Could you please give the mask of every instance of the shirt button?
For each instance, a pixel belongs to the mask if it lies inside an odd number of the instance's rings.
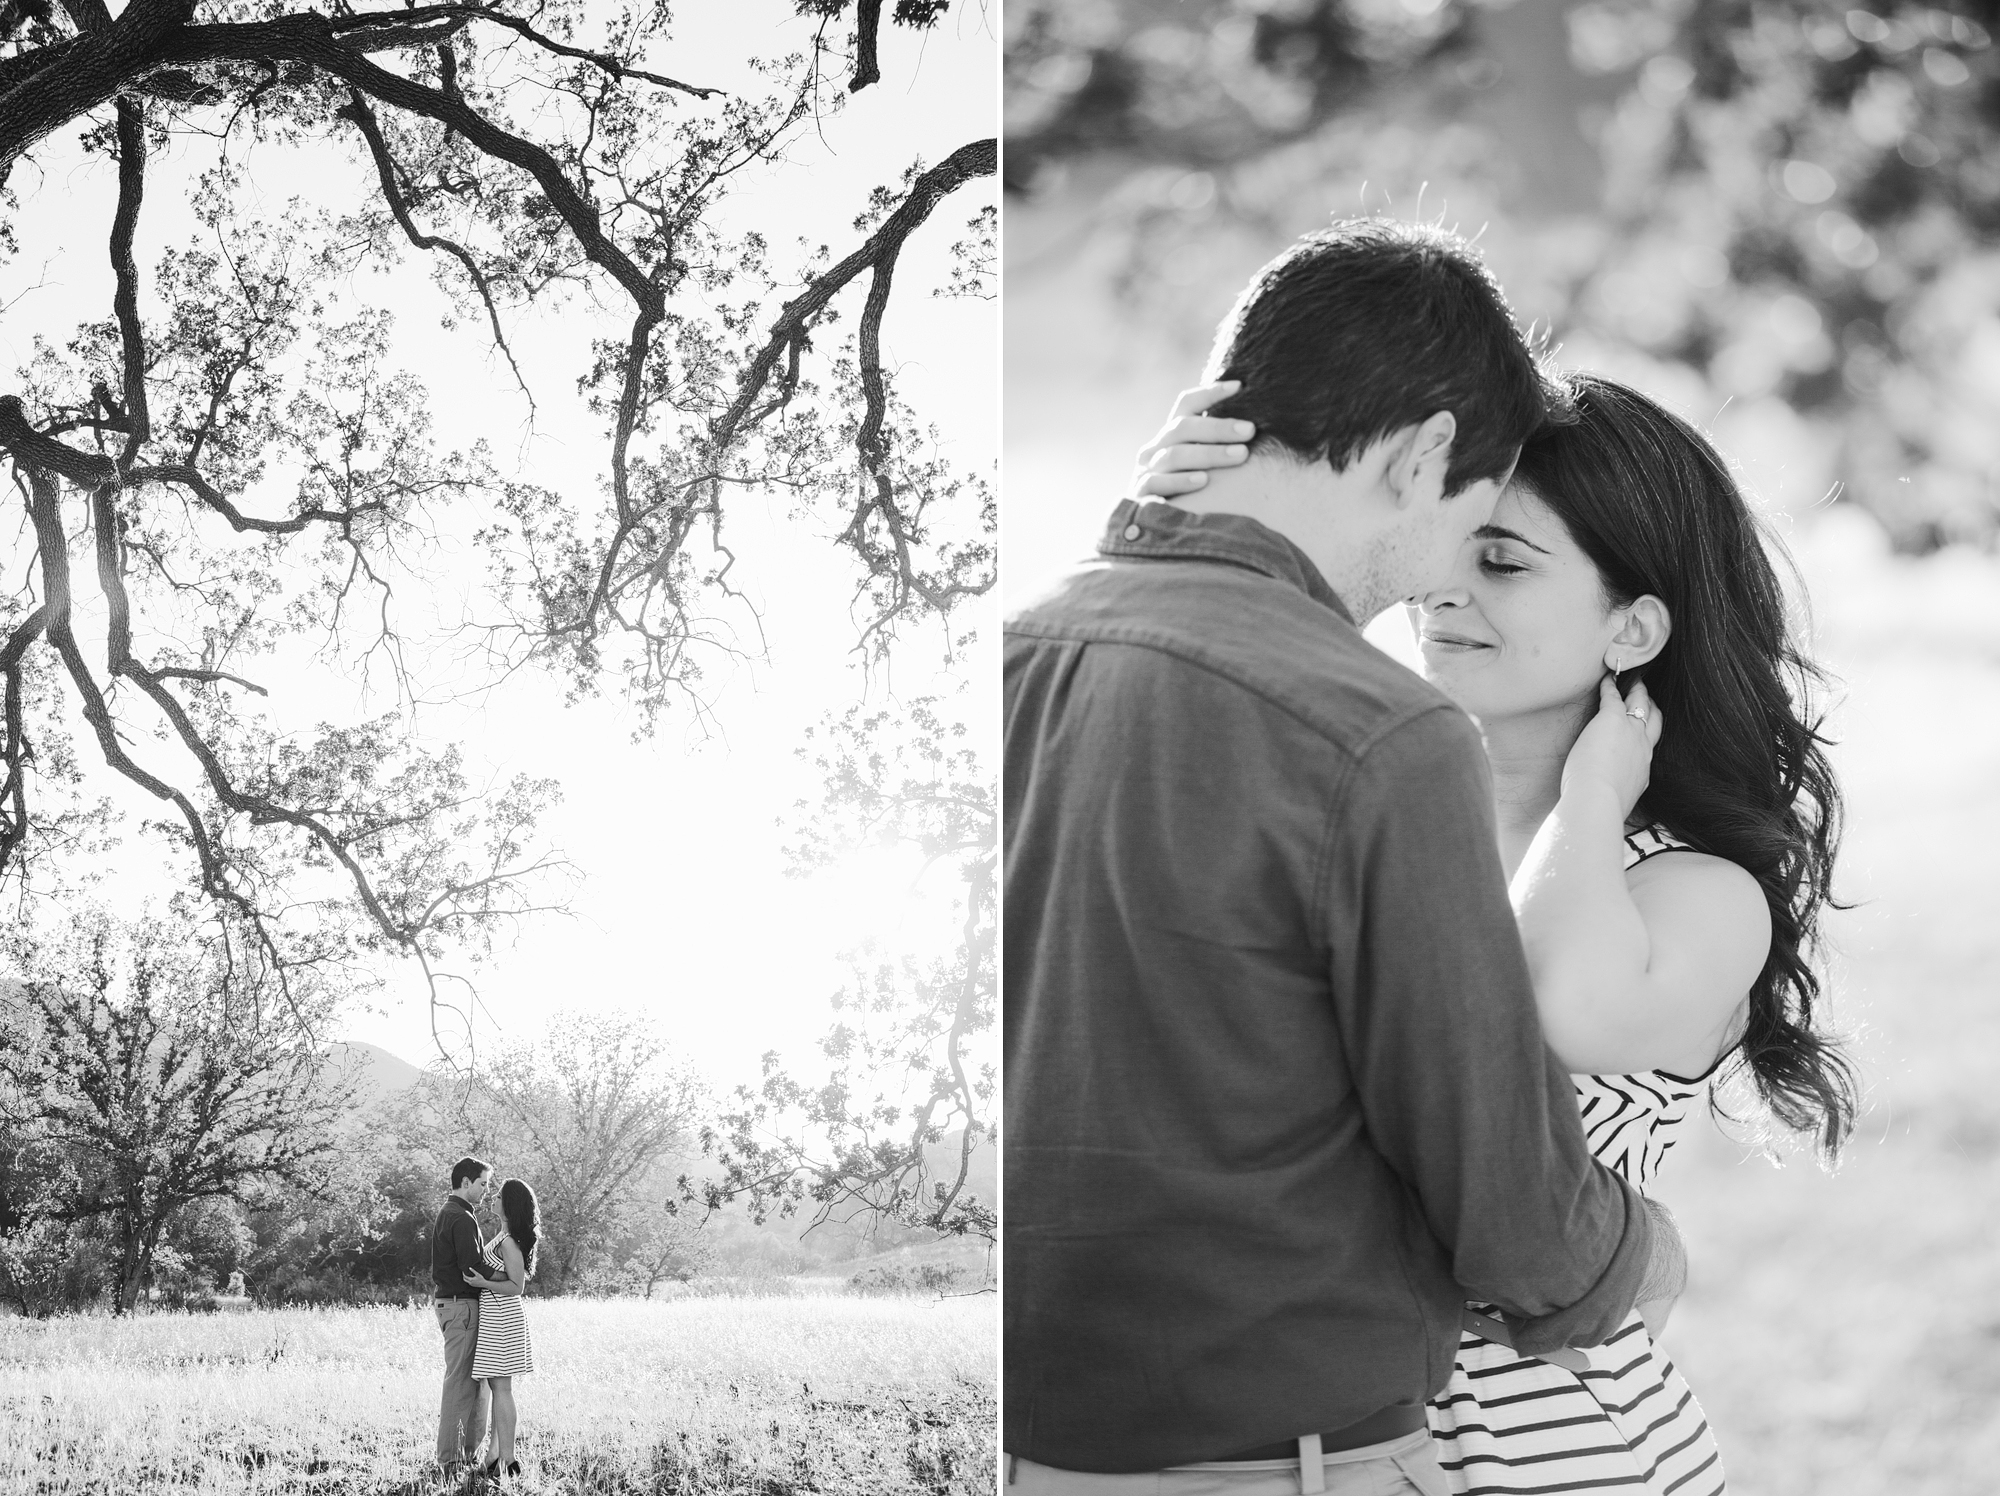
[[[1123,538],[1128,541],[1137,541],[1143,533],[1141,527],[1136,524],[1129,524],[1123,532]]]

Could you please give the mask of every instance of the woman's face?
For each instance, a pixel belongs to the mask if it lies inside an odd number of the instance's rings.
[[[1518,482],[1507,487],[1487,524],[1474,531],[1461,549],[1446,585],[1421,596],[1410,614],[1419,636],[1425,677],[1482,723],[1592,704],[1613,639],[1623,624],[1623,610],[1612,609],[1596,568],[1545,504]]]

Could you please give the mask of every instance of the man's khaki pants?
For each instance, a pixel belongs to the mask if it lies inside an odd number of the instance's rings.
[[[1317,1472],[1302,1465],[1299,1459],[1217,1462],[1180,1466],[1157,1472],[1126,1474],[1096,1474],[1061,1470],[1013,1456],[1003,1456],[1003,1496],[1292,1496],[1323,1491],[1328,1496],[1450,1496],[1450,1486],[1438,1462],[1431,1433],[1424,1429],[1395,1440],[1321,1455]]]
[[[475,1459],[486,1435],[490,1397],[488,1385],[471,1377],[477,1338],[479,1301],[475,1298],[435,1300],[434,1307],[444,1340],[445,1368],[437,1436],[436,1459],[441,1464],[454,1464]]]

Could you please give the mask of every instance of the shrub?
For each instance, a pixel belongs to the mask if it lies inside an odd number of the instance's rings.
[[[962,1265],[955,1263],[907,1262],[875,1266],[862,1270],[848,1280],[850,1288],[856,1292],[884,1294],[943,1293],[958,1286],[966,1276]]]
[[[106,1297],[112,1284],[111,1261],[98,1232],[89,1225],[74,1226],[43,1219],[0,1238],[0,1292],[24,1314],[39,1318],[84,1309]]]

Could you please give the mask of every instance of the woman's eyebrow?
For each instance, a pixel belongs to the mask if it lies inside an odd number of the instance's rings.
[[[1553,554],[1545,548],[1538,545],[1517,532],[1504,527],[1488,524],[1477,528],[1473,533],[1475,537],[1483,539],[1501,539],[1515,541],[1541,554],[1548,555]]]

